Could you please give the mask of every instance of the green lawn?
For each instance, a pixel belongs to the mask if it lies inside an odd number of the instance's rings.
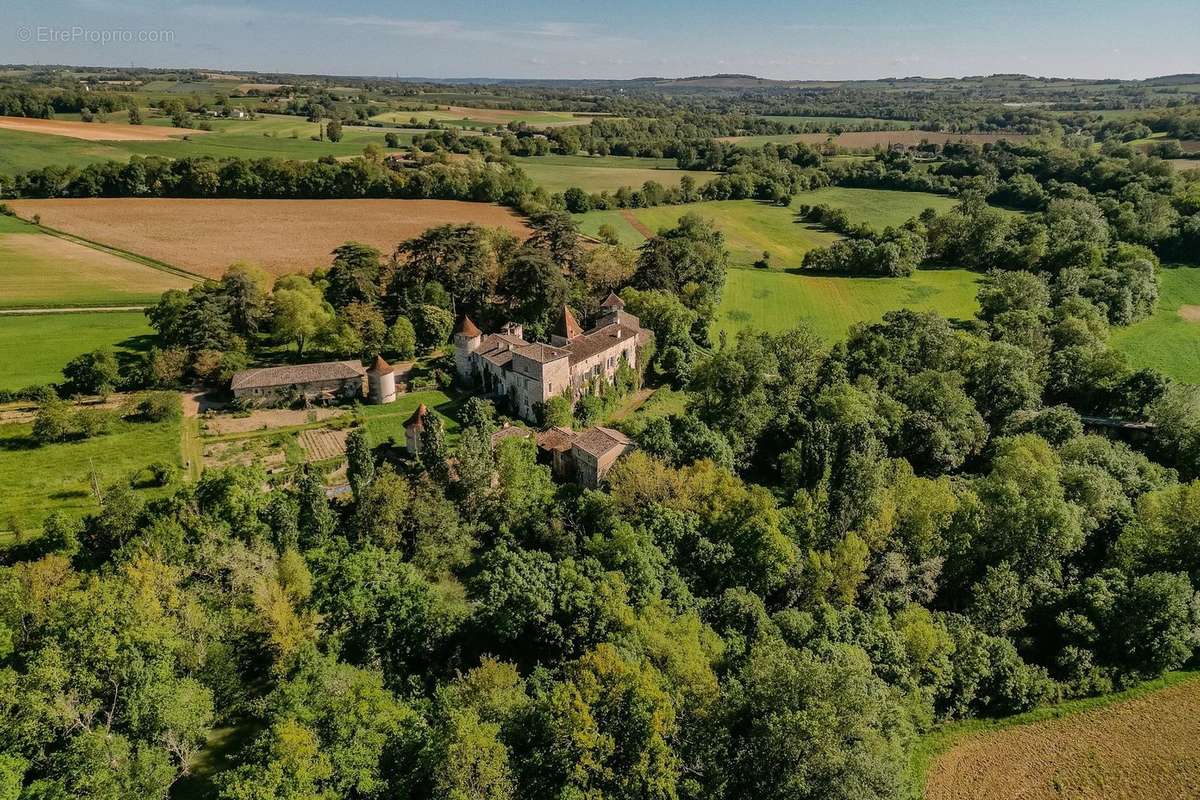
[[[632,246],[639,245],[645,238],[629,220],[630,215],[651,232],[673,226],[683,214],[694,213],[711,220],[724,233],[733,265],[749,266],[759,259],[764,251],[770,252],[772,266],[776,268],[799,267],[806,252],[815,247],[826,246],[837,239],[837,235],[813,225],[797,221],[795,210],[751,200],[731,201],[712,201],[691,204],[622,210],[595,211],[576,216],[583,232],[595,236],[602,224],[608,224],[616,230],[621,241]]]
[[[713,329],[714,338],[721,329],[731,334],[749,328],[773,332],[784,331],[803,319],[817,334],[830,341],[842,339],[852,323],[878,321],[887,311],[902,308],[936,311],[949,318],[970,318],[977,309],[975,296],[978,274],[964,270],[918,270],[911,278],[867,278],[818,276],[761,270],[734,269],[729,271],[722,302]]]
[[[14,518],[25,532],[36,530],[51,511],[60,510],[80,516],[97,508],[90,489],[91,470],[95,470],[102,485],[124,479],[158,461],[180,464],[180,421],[157,423],[137,423],[121,421],[112,433],[81,441],[38,446],[30,438],[32,425],[28,423],[0,424],[0,530],[11,530]],[[162,493],[157,489],[145,489],[145,494]]]
[[[399,395],[393,403],[382,405],[368,405],[360,407],[359,414],[364,419],[370,445],[374,447],[391,440],[399,446],[403,447],[405,440],[404,424],[422,402],[441,417],[450,441],[456,440],[459,425],[454,415],[465,398],[456,399],[439,390],[422,390]]]
[[[691,175],[699,187],[718,175],[712,172],[675,169],[675,159],[657,159],[613,156],[603,157],[579,156],[534,156],[515,159],[533,181],[550,192],[561,192],[575,185],[589,192],[614,191],[624,186],[639,188],[647,181],[655,181],[667,187],[677,186],[683,175]]]
[[[118,355],[150,348],[153,333],[142,311],[126,312],[91,312],[25,315],[0,315],[0,389],[15,389],[35,384],[62,381],[61,371],[67,362],[76,356],[106,345],[117,347]]]
[[[927,208],[932,208],[939,213],[946,213],[958,204],[957,200],[948,196],[930,193],[877,189],[828,187],[813,191],[800,193],[793,200],[793,206],[806,205],[827,205],[844,210],[854,223],[867,223],[880,230],[889,226],[898,226],[918,215]]]
[[[175,288],[185,289],[194,284],[192,280],[107,252],[43,233],[36,227],[11,217],[0,216],[0,308],[111,306],[155,303],[163,291]]]
[[[1135,367],[1153,367],[1178,380],[1200,384],[1200,266],[1178,266],[1165,268],[1160,271],[1160,295],[1156,310],[1151,317],[1127,328],[1113,328],[1111,339],[1113,346],[1125,353]],[[1180,315],[1180,307],[1190,307],[1193,315],[1190,320]]]
[[[651,232],[671,226],[685,213],[695,213],[712,220],[725,235],[733,266],[752,266],[766,250],[771,254],[771,266],[776,269],[798,268],[807,250],[832,244],[839,236],[819,226],[798,221],[796,209],[802,204],[825,204],[846,210],[852,221],[869,223],[880,229],[890,225],[899,225],[930,206],[941,213],[950,209],[957,203],[952,198],[929,193],[831,187],[797,195],[791,207],[781,207],[752,200],[716,201],[648,208],[597,211],[575,216],[583,232],[595,237],[603,223],[611,226],[624,244],[637,247],[645,238],[629,217]]]

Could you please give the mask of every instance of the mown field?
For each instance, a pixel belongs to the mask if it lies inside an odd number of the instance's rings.
[[[718,175],[713,172],[675,169],[675,160],[613,156],[603,157],[581,156],[535,156],[515,159],[533,181],[550,192],[561,192],[574,185],[589,192],[614,191],[624,186],[639,188],[647,181],[655,181],[667,187],[677,186],[684,175],[690,175],[699,187]]]
[[[879,320],[889,309],[906,308],[921,311],[932,310],[950,318],[971,318],[977,309],[975,296],[979,275],[965,270],[920,270],[908,278],[864,278],[808,275],[749,269],[734,269],[729,271],[721,305],[712,327],[714,338],[722,329],[732,335],[743,329],[777,332],[790,328],[803,321],[822,337],[831,342],[843,338],[851,324]]]
[[[597,236],[600,226],[606,224],[613,228],[623,243],[635,247],[659,229],[672,226],[686,213],[695,213],[710,220],[725,234],[733,266],[750,266],[760,259],[764,250],[771,254],[770,263],[773,268],[798,268],[807,250],[831,244],[839,236],[823,228],[797,220],[796,207],[782,207],[750,200],[713,201],[684,205],[634,209],[595,211],[577,216],[582,232]],[[926,193],[833,187],[797,195],[792,206],[824,204],[845,209],[853,222],[866,222],[881,228],[902,223],[928,207],[944,212],[956,204],[952,198]]]
[[[598,235],[600,226],[606,224],[613,228],[622,242],[631,246],[637,246],[659,229],[674,226],[683,214],[694,213],[711,220],[725,236],[733,265],[749,266],[759,259],[764,251],[770,252],[772,266],[778,268],[799,267],[804,255],[809,249],[830,244],[838,238],[836,234],[807,223],[797,221],[795,210],[751,200],[701,202],[693,204],[634,209],[594,211],[577,217],[583,232],[594,236]]]
[[[102,485],[126,479],[158,461],[180,465],[180,422],[144,423],[122,421],[108,434],[81,441],[38,446],[30,437],[31,423],[0,423],[0,531],[13,531],[18,527],[28,533],[36,531],[50,511],[61,510],[73,516],[94,512],[97,506],[91,491],[91,477],[93,469]],[[145,489],[141,492],[148,496],[162,490]]]
[[[10,201],[9,205],[25,219],[39,213],[44,225],[169,264],[200,275],[216,278],[235,261],[249,261],[276,275],[328,265],[330,251],[349,240],[371,244],[389,255],[397,244],[435,225],[453,222],[471,222],[490,227],[503,227],[521,236],[527,233],[526,225],[508,209],[484,203],[429,200],[372,199],[368,200],[252,200],[230,199],[92,198]]]
[[[74,357],[103,346],[113,346],[119,354],[147,350],[151,345],[153,332],[141,310],[122,312],[89,312],[23,315],[0,315],[0,390],[12,390],[35,384],[62,381],[61,368]]]
[[[1116,797],[1143,800],[1173,800],[1196,796],[1200,781],[1200,753],[1194,745],[1200,738],[1200,680],[1196,673],[1177,674],[1120,696],[1068,703],[1059,708],[1036,711],[1013,720],[1002,720],[990,731],[987,723],[968,724],[966,729],[976,731],[960,737],[929,766],[924,793],[925,800],[977,800],[981,798],[1020,798],[1024,800],[1108,800]]]
[[[1113,329],[1111,338],[1113,346],[1126,354],[1136,367],[1153,367],[1178,380],[1200,384],[1200,266],[1165,267],[1159,272],[1160,294],[1156,310],[1150,318],[1129,327]]]
[[[186,288],[194,283],[186,278],[149,267],[126,258],[43,233],[33,226],[11,217],[0,216],[0,308],[111,306],[154,303],[163,291],[174,288]]]
[[[394,132],[404,144],[421,131],[344,126],[341,142],[312,141],[319,129],[318,124],[291,115],[266,115],[254,120],[207,120],[214,131],[192,134],[186,139],[174,138],[151,141],[131,141],[87,140],[55,135],[0,129],[0,173],[13,174],[52,165],[82,166],[111,160],[126,161],[133,155],[156,155],[171,158],[198,156],[259,158],[274,157],[308,160],[331,154],[336,157],[358,155],[370,143],[385,147],[385,133]],[[106,124],[120,125],[115,123],[82,123],[94,138],[104,137]],[[148,119],[144,129],[161,132],[162,119]]]
[[[793,200],[793,206],[806,205],[827,205],[844,210],[853,223],[866,223],[880,230],[889,226],[898,226],[918,215],[927,208],[932,208],[939,213],[944,213],[954,208],[959,201],[948,196],[930,193],[877,189],[828,187],[798,194]]]

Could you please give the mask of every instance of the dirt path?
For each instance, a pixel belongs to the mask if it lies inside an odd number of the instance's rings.
[[[631,226],[647,239],[655,237],[655,232],[642,222],[628,209],[622,209],[621,214],[622,218],[626,220]]]
[[[100,312],[139,311],[149,307],[144,305],[132,305],[128,306],[77,307],[47,308],[9,309],[0,309],[0,315],[29,315],[71,313]]]
[[[1200,680],[1193,679],[1181,684],[1109,706],[1056,719],[970,736],[941,756],[929,771],[925,800],[1048,800],[1068,797],[1074,800],[1173,800],[1200,795],[1200,695]]]

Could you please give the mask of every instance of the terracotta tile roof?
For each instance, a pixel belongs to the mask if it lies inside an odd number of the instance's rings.
[[[418,430],[422,430],[424,426],[423,423],[425,417],[428,413],[428,408],[422,402],[410,417],[405,421],[404,425],[405,429],[415,428]]]
[[[569,450],[575,437],[575,433],[569,428],[556,426],[537,434],[536,440],[538,448],[549,451],[564,451]]]
[[[608,296],[601,304],[601,308],[608,308],[623,309],[625,305],[624,301],[618,296],[613,291]]]
[[[632,444],[632,440],[618,431],[606,427],[596,426],[585,430],[576,434],[573,440],[573,446],[598,458],[616,448],[623,448]]]
[[[541,364],[552,362],[563,358],[567,358],[570,354],[570,350],[541,343],[532,343],[512,350],[515,354]]]
[[[368,371],[369,374],[382,374],[391,373],[393,370],[391,366],[382,358],[382,356],[377,354],[373,363]]]
[[[576,318],[568,306],[563,305],[554,332],[558,335],[568,340],[571,340],[583,334],[583,330]]]
[[[569,346],[571,360],[572,364],[582,361],[604,351],[629,342],[637,343],[641,330],[636,330],[617,323],[613,323],[593,330],[572,341]]]
[[[231,381],[231,388],[235,390],[251,388],[267,388],[333,380],[346,380],[364,376],[366,372],[358,361],[336,361],[252,369],[236,372]]]
[[[480,336],[482,332],[468,316],[464,315],[459,322],[454,333],[463,334],[469,337],[475,337]]]

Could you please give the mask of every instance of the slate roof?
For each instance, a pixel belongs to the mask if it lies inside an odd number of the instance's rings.
[[[257,388],[268,388],[333,380],[346,380],[362,377],[367,373],[358,361],[335,361],[251,369],[235,373],[231,382],[231,388],[235,390]]]

